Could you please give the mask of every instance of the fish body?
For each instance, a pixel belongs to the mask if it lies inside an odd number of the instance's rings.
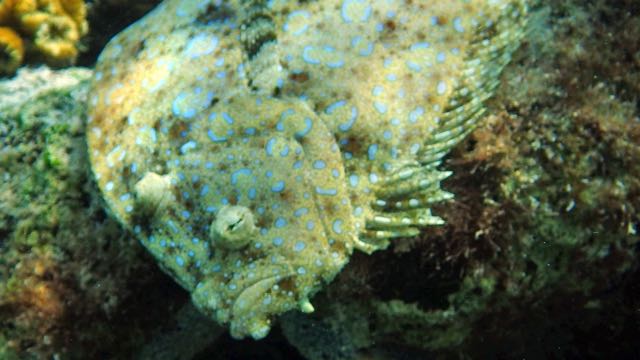
[[[386,247],[392,238],[418,235],[420,227],[444,223],[430,212],[430,205],[453,197],[438,185],[450,173],[439,169],[441,158],[472,129],[484,112],[484,101],[492,94],[500,73],[519,43],[526,19],[525,1],[364,1],[202,1],[166,0],[148,15],[112,39],[99,58],[90,102],[88,140],[92,168],[102,193],[114,215],[134,233],[170,275],[192,294],[193,302],[205,313],[230,327],[232,336],[262,338],[267,334],[276,315],[292,309],[313,312],[310,298],[343,269],[354,249],[369,253]]]

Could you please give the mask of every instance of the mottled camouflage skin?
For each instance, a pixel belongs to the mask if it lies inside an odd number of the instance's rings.
[[[421,226],[443,223],[429,212],[430,204],[452,197],[438,185],[450,173],[436,169],[443,155],[472,129],[483,113],[483,102],[491,95],[499,75],[520,40],[526,8],[522,1],[294,1],[191,1],[167,0],[150,14],[114,38],[99,58],[91,104],[88,141],[94,173],[110,208],[123,223],[131,228],[168,273],[190,292],[196,305],[221,323],[229,323],[233,337],[265,337],[275,315],[296,308],[306,312],[314,311],[308,299],[341,270],[355,248],[368,253],[385,247],[391,238],[416,235]]]

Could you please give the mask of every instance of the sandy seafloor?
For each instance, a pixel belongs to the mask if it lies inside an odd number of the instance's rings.
[[[108,38],[149,9],[153,2],[140,2],[131,9],[127,2],[103,0],[90,3],[89,19],[92,30],[76,68],[51,70],[29,63],[14,78],[0,79],[0,359],[285,359],[574,358],[640,358],[640,269],[638,237],[640,218],[640,4],[634,0],[605,1],[551,0],[531,1],[530,30],[504,74],[496,95],[489,103],[488,117],[481,126],[448,156],[444,166],[454,172],[443,187],[457,196],[434,210],[448,222],[445,226],[427,229],[418,237],[400,242],[370,256],[358,253],[331,285],[312,300],[317,310],[310,317],[295,313],[285,315],[264,341],[233,340],[190,306],[188,294],[164,274],[131,236],[108,214],[90,174],[84,137],[85,103],[92,63]]]

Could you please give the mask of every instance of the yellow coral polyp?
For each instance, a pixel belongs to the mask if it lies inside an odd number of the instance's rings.
[[[86,20],[86,7],[84,1],[80,0],[60,0],[60,3],[65,12],[74,22],[77,26],[78,31],[80,35],[85,35],[88,31],[88,24]]]
[[[1,59],[2,63],[0,73],[13,73],[22,62],[24,55],[24,49],[19,34],[28,39],[27,43],[34,44],[27,49],[41,55],[44,61],[52,65],[68,65],[74,62],[78,54],[78,40],[89,31],[86,19],[86,8],[83,0],[0,0],[0,25],[5,25],[6,29],[11,31],[10,35],[4,35],[0,43],[4,55]]]
[[[15,72],[22,62],[24,57],[24,48],[22,40],[17,33],[10,28],[6,27],[0,27],[0,74],[11,74]]]
[[[11,18],[13,10],[14,5],[16,0],[0,0],[0,25],[9,22]]]
[[[35,35],[35,39],[34,43],[38,50],[43,54],[51,61],[55,63],[63,63],[75,60],[77,53],[76,43],[80,37],[74,23],[70,18],[61,16],[50,16],[48,20],[41,24]]]

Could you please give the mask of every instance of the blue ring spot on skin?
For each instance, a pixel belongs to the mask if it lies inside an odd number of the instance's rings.
[[[306,136],[311,130],[313,125],[313,121],[310,118],[306,117],[304,119],[305,123],[305,127],[304,129],[300,131],[295,133],[295,135],[298,139],[299,138]]]
[[[106,191],[111,191],[114,187],[114,186],[113,182],[110,181],[106,183],[105,188]]]
[[[339,68],[343,66],[344,66],[344,60],[336,60],[338,61],[330,62],[326,63],[326,65],[330,68]]]
[[[293,169],[300,169],[302,167],[303,163],[303,162],[299,160],[297,161],[293,164]]]
[[[231,174],[231,183],[232,185],[236,185],[238,180],[238,177],[241,175],[251,175],[252,172],[251,169],[247,168],[242,168],[235,171]]]
[[[295,20],[293,18],[302,16],[305,20],[309,18],[310,15],[309,12],[302,10],[298,10],[292,12],[289,14],[285,23],[283,26],[283,30],[288,33],[292,28],[291,22]],[[293,35],[300,35],[305,32],[308,28],[308,24],[304,20],[304,25],[296,30],[295,31],[291,31]]]
[[[462,21],[460,17],[457,17],[453,19],[453,24],[454,28],[456,31],[461,33],[464,32],[464,28],[462,24]]]
[[[212,129],[208,129],[207,133],[212,142],[223,142],[227,141],[227,138],[225,137],[220,137],[215,134]]]
[[[281,150],[280,155],[282,157],[286,157],[289,153],[289,149],[288,145],[285,144],[285,147]]]
[[[173,115],[177,116],[181,116],[186,118],[188,119],[193,117],[197,114],[196,113],[195,109],[191,108],[185,109],[184,110],[180,108],[180,105],[184,100],[187,96],[188,95],[184,93],[180,93],[176,97],[171,104],[171,110],[173,111]]]
[[[248,198],[251,200],[255,199],[256,195],[256,189],[252,187],[248,191]]]
[[[285,226],[286,226],[287,222],[284,218],[280,217],[278,217],[274,223],[275,227],[277,228],[281,228]]]
[[[304,267],[300,267],[297,269],[297,273],[300,275],[302,275],[306,274],[306,271]]]
[[[245,134],[250,136],[255,135],[256,131],[256,128],[252,127],[248,127],[250,128],[245,129]]]
[[[190,39],[185,48],[184,53],[187,57],[191,57],[193,59],[197,58],[201,56],[210,55],[218,47],[219,39],[215,35],[203,34],[198,34]]]
[[[340,124],[338,127],[339,131],[346,132],[350,130],[354,124],[358,116],[358,112],[356,107],[354,105],[351,109],[351,116],[346,123]]]
[[[334,178],[338,178],[340,174],[339,172],[340,171],[336,169],[332,169],[332,175]]]
[[[346,103],[346,101],[345,100],[341,100],[329,105],[325,110],[325,113],[330,115],[331,114],[339,108],[345,105]]]
[[[294,211],[294,216],[299,217],[304,215],[308,213],[309,212],[308,208],[304,207],[303,207]]]
[[[288,109],[284,111],[280,115],[278,123],[276,125],[276,130],[279,131],[284,131],[284,120],[291,115],[295,114],[295,111],[292,109]]]
[[[430,43],[428,42],[419,42],[411,45],[410,48],[411,51],[414,51],[422,49],[427,49],[430,47]]]
[[[350,23],[354,21],[349,15],[349,7],[357,3],[363,4],[366,1],[362,0],[344,0],[341,9],[341,14],[342,20],[346,23]],[[367,5],[362,13],[359,20],[362,22],[366,22],[370,17],[372,9],[370,5]]]
[[[415,62],[410,60],[407,60],[405,64],[411,70],[416,72],[420,72],[421,70],[421,66]]]
[[[184,144],[180,147],[180,151],[183,155],[184,154],[188,151],[196,148],[197,143],[195,141],[191,140]]]
[[[375,101],[374,104],[375,109],[379,112],[378,113],[382,114],[386,113],[387,109],[387,105],[381,102]]]
[[[421,117],[424,113],[424,108],[420,106],[419,106],[414,109],[414,110],[410,112],[409,117],[409,122],[414,123],[416,123],[419,117]]]
[[[356,187],[358,185],[359,181],[359,176],[355,174],[351,174],[349,177],[349,182],[352,187]]]
[[[273,245],[277,246],[281,246],[283,243],[283,238],[281,237],[278,237],[274,238],[272,242],[273,242]]]
[[[366,47],[359,46],[363,39],[362,36],[354,36],[351,41],[351,47],[355,50],[359,49],[358,54],[363,57],[370,56],[373,52],[374,47],[374,43],[372,42],[367,42]]]
[[[299,252],[303,250],[306,246],[307,245],[303,242],[299,241],[294,245],[294,251]]]
[[[244,78],[246,75],[244,69],[245,66],[244,63],[242,63],[237,66],[237,70],[236,71],[238,75],[240,78]]]
[[[443,52],[439,52],[436,56],[436,61],[439,63],[443,63],[446,59],[446,54]]]
[[[274,192],[280,192],[284,190],[285,186],[285,182],[281,180],[282,181],[279,181],[271,187],[271,190]]]
[[[128,193],[126,193],[122,195],[121,194],[120,199],[122,201],[126,201],[130,198],[130,194]]]
[[[378,150],[378,146],[377,144],[373,144],[368,147],[368,159],[371,161],[375,160],[377,151]]]
[[[265,150],[267,155],[269,156],[273,156],[273,146],[275,145],[276,139],[277,138],[270,138],[267,142],[265,146]]]
[[[436,88],[438,95],[443,95],[446,91],[446,83],[443,81],[439,81]]]
[[[372,89],[372,95],[374,96],[378,96],[382,94],[384,90],[383,86],[377,85]]]
[[[367,46],[368,47],[359,51],[359,55],[365,57],[370,56],[373,52],[374,47],[374,43],[372,42],[368,42]]]
[[[192,93],[188,93],[182,92],[178,94],[172,103],[172,111],[175,116],[181,117],[186,119],[190,119],[196,116],[197,112],[207,107],[211,102],[214,96],[214,92],[210,91],[202,95],[203,89],[197,86]]]
[[[311,56],[310,52],[313,51],[313,46],[309,45],[308,45],[303,48],[302,57],[305,62],[309,64],[316,65],[321,63],[320,60],[315,59]]]
[[[316,169],[324,169],[326,167],[326,163],[322,160],[315,160],[313,164],[313,167]]]
[[[308,222],[307,220],[306,226],[307,230],[313,230],[315,226],[315,225],[314,221],[310,220]]]
[[[392,137],[392,132],[389,130],[385,130],[383,134],[383,138],[386,140],[390,140]]]
[[[185,263],[183,258],[182,257],[178,255],[175,259],[177,264],[181,267],[183,267]]]
[[[333,231],[337,234],[341,234],[342,232],[341,225],[342,227],[343,222],[341,219],[337,219],[333,222],[332,227]]]
[[[337,193],[337,189],[333,188],[322,188],[318,186],[316,186],[315,190],[317,194],[322,195],[331,196],[335,196]]]
[[[272,299],[270,295],[266,295],[262,302],[264,306],[270,305],[272,301]]]
[[[223,119],[230,125],[234,123],[234,119],[226,112],[223,112],[222,115]]]

